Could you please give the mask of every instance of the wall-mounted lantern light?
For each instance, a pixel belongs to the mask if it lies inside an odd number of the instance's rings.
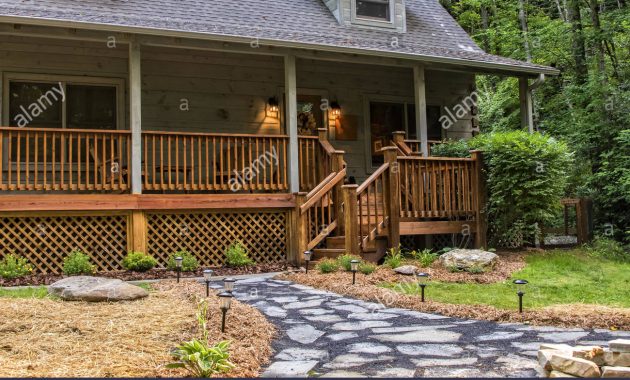
[[[332,101],[330,104],[330,114],[332,117],[335,120],[341,116],[341,107],[337,101]]]
[[[277,98],[276,97],[272,97],[268,99],[266,107],[266,116],[269,117],[278,118],[279,116],[279,103]]]

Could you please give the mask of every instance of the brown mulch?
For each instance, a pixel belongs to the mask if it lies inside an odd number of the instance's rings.
[[[509,310],[498,309],[494,307],[485,305],[461,305],[441,303],[430,300],[424,303],[420,302],[420,297],[401,293],[378,286],[382,283],[413,282],[412,277],[394,274],[390,268],[380,268],[369,276],[357,273],[356,286],[349,286],[350,273],[338,272],[330,274],[320,274],[313,271],[307,275],[303,273],[280,274],[278,278],[364,300],[380,303],[388,307],[396,307],[460,318],[468,319],[487,320],[501,322],[513,322],[552,326],[630,330],[630,309],[620,309],[587,305],[565,305],[533,310],[527,310],[522,314]]]
[[[151,292],[150,296],[142,300],[113,303],[68,302],[50,299],[24,299],[0,298],[0,377],[187,377],[186,371],[165,369],[164,365],[172,361],[170,351],[181,342],[201,336],[196,326],[197,295],[205,295],[205,287],[193,281],[186,281],[176,284],[173,280],[154,285],[157,291]],[[262,366],[268,362],[272,352],[271,341],[275,332],[274,327],[253,307],[234,301],[233,309],[229,311],[226,333],[220,334],[220,314],[218,297],[212,295],[209,299],[209,324],[211,343],[226,339],[232,341],[230,348],[231,360],[237,367],[223,377],[250,377],[258,375]]]
[[[485,273],[474,274],[466,272],[452,272],[440,265],[437,261],[428,268],[422,270],[431,275],[432,280],[445,282],[468,283],[475,283],[486,284],[502,282],[510,278],[512,274],[523,269],[526,265],[525,259],[526,253],[522,252],[497,252],[498,260],[493,270]]]
[[[237,268],[228,267],[208,268],[200,268],[194,272],[182,272],[180,277],[187,278],[202,277],[204,269],[210,269],[214,270],[216,276],[228,276],[277,272],[285,271],[288,266],[284,263],[279,263],[275,264],[260,264]],[[175,278],[177,274],[173,271],[158,268],[143,272],[121,271],[100,272],[95,275],[100,277],[115,278],[125,281],[136,281]],[[67,276],[56,274],[35,274],[10,280],[0,278],[0,287],[49,285]]]

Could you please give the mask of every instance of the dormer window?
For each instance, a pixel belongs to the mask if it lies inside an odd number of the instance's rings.
[[[391,22],[391,0],[356,0],[356,18],[381,21]]]

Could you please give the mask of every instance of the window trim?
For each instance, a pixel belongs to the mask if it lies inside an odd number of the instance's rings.
[[[121,78],[93,77],[83,76],[61,75],[56,75],[10,72],[12,73],[4,73],[2,80],[2,125],[8,126],[12,123],[9,119],[10,83],[15,82],[62,83],[65,91],[68,84],[87,85],[95,86],[112,87],[116,88],[116,126],[117,130],[124,130],[128,129],[126,125],[125,112],[125,80]],[[62,129],[67,129],[67,123],[66,106],[62,106]]]
[[[375,18],[365,18],[357,15],[357,7],[356,0],[351,0],[351,20],[352,24],[384,28],[396,29],[395,20],[395,0],[388,0],[389,4],[390,12],[390,20],[382,20]]]

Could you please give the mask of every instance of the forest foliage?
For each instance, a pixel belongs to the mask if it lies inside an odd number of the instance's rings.
[[[536,130],[564,142],[574,154],[573,164],[567,168],[569,179],[565,192],[566,196],[586,196],[594,199],[595,232],[630,243],[630,4],[625,0],[440,0],[443,5],[473,37],[476,43],[487,52],[557,68],[561,71],[561,75],[548,77],[543,85],[534,92]],[[478,76],[477,89],[480,95],[480,124],[483,133],[521,129],[518,82],[516,78],[493,76]]]

